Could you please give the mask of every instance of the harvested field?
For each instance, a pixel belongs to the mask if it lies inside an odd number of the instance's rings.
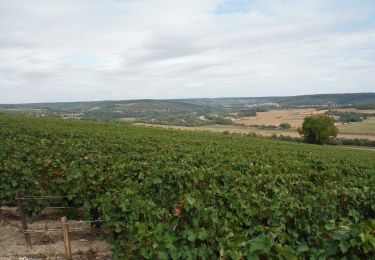
[[[133,117],[130,117],[126,118],[119,118],[119,121],[122,122],[133,122],[137,120],[137,118]]]
[[[257,112],[257,116],[253,117],[244,117],[240,120],[235,122],[235,124],[242,124],[247,126],[254,125],[271,125],[278,126],[282,123],[288,123],[295,129],[301,126],[305,117],[310,115],[319,114],[323,114],[328,110],[304,109],[281,109],[279,110],[272,110],[265,112]]]

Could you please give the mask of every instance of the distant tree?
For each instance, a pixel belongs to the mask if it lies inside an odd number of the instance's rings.
[[[353,113],[353,112],[351,113],[345,113],[340,116],[340,121],[344,123],[354,122],[358,122],[362,121],[361,115],[357,113]]]
[[[231,125],[233,124],[232,120],[228,119],[225,119],[221,117],[217,117],[213,119],[212,122],[212,123],[216,124],[225,125]]]
[[[279,126],[279,128],[284,129],[290,129],[291,127],[292,126],[288,123],[281,123]]]
[[[334,125],[334,118],[324,115],[312,115],[314,116],[309,116],[305,118],[301,129],[299,129],[299,134],[303,136],[306,142],[310,143],[319,144],[324,144],[328,142],[333,137],[337,137],[338,129]]]
[[[255,116],[257,115],[257,112],[253,110],[249,110],[245,111],[240,111],[239,115],[240,117]]]

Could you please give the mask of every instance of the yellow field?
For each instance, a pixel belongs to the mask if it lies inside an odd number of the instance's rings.
[[[235,124],[242,124],[247,126],[254,125],[272,125],[279,126],[280,123],[289,123],[293,129],[297,129],[297,128],[302,126],[303,121],[306,116],[317,114],[323,114],[328,110],[304,109],[282,109],[280,110],[272,110],[265,112],[257,112],[257,116],[253,117],[244,117],[240,120],[235,122]]]
[[[162,127],[165,128],[170,128],[193,131],[206,131],[219,132],[228,131],[232,133],[238,133],[242,134],[255,133],[264,136],[281,135],[295,137],[300,137],[297,131],[298,127],[302,126],[303,121],[306,116],[317,114],[323,114],[328,110],[304,109],[282,109],[278,110],[273,110],[265,112],[257,112],[257,116],[253,117],[244,117],[239,120],[234,122],[234,125],[210,125],[195,127],[173,126],[167,125],[141,124],[141,125]],[[362,139],[375,140],[375,117],[370,117],[369,119],[359,122],[342,125],[337,125],[339,131],[338,138],[353,139],[357,138]],[[255,127],[251,127],[251,125],[272,125],[279,126],[280,123],[289,123],[293,127],[289,130],[271,129],[262,129]],[[374,113],[375,110],[361,110],[362,113]],[[338,111],[352,112],[356,109],[342,109]]]

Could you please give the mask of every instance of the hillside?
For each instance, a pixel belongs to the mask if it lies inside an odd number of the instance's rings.
[[[109,124],[94,122],[4,115],[0,115],[0,146],[1,200],[9,204],[14,203],[15,193],[39,195],[67,195],[69,205],[83,206],[89,212],[99,211],[105,226],[113,231],[113,237],[107,239],[113,246],[113,256],[120,258],[174,259],[219,258],[227,259],[274,258],[285,259],[358,257],[369,258],[375,250],[375,189],[375,154],[371,152],[285,142],[242,136],[148,128],[138,126]],[[43,203],[38,205],[31,203],[26,205],[28,210],[37,212]],[[180,214],[176,213],[175,207],[180,207]]]
[[[118,101],[102,101],[80,102],[68,102],[46,103],[18,104],[0,104],[0,108],[6,110],[40,110],[50,112],[64,112],[66,113],[70,112],[74,113],[96,111],[106,112],[127,111],[131,112],[148,111],[168,111],[166,110],[181,111],[198,109],[201,108],[196,105],[166,100],[149,100],[140,100]]]
[[[0,111],[16,114],[25,114],[39,116],[48,116],[79,119],[85,119],[103,121],[114,121],[120,118],[134,117],[141,118],[148,116],[152,116],[169,113],[180,114],[184,114],[196,111],[201,111],[203,108],[197,105],[167,100],[131,100],[127,101],[103,101],[81,102],[42,103],[9,105],[0,105]]]
[[[354,107],[371,106],[375,106],[375,93],[352,93],[348,94],[328,94],[310,95],[306,95],[291,97],[277,97],[271,101],[281,104],[282,107],[293,107],[310,106],[314,106],[318,107],[321,106],[334,107],[347,106]]]
[[[343,94],[327,94],[305,95],[281,97],[236,97],[232,98],[190,99],[186,99],[176,100],[187,103],[204,106],[217,107],[230,107],[259,106],[289,108],[293,108],[298,107],[302,108],[307,107],[359,107],[364,106],[368,107],[375,106],[375,93],[347,93]]]
[[[256,112],[267,111],[273,109],[310,108],[325,109],[330,108],[335,109],[343,107],[356,108],[371,108],[375,102],[375,93],[353,93],[351,94],[339,94],[311,95],[287,97],[254,97],[220,98],[186,99],[164,100],[129,100],[107,101],[77,102],[47,103],[23,104],[0,104],[0,112],[2,112],[40,116],[60,117],[67,119],[84,119],[111,122],[125,122],[134,121],[142,123],[170,125],[191,126],[213,125],[214,124],[229,125],[242,116],[255,116]]]
[[[346,94],[323,94],[279,97],[240,97],[218,98],[179,99],[165,100],[155,100],[151,99],[137,100],[94,101],[82,102],[67,102],[45,103],[15,104],[0,104],[0,108],[5,109],[37,109],[68,112],[83,112],[91,109],[98,110],[115,110],[119,108],[125,108],[130,111],[135,110],[149,111],[172,110],[194,110],[208,108],[231,107],[246,107],[258,105],[260,106],[269,104],[270,103],[282,107],[294,107],[325,106],[342,107],[340,106],[356,107],[362,105],[375,103],[375,93],[348,93]]]

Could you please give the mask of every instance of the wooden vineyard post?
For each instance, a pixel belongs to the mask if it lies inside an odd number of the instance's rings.
[[[17,203],[20,216],[22,222],[22,226],[24,235],[26,242],[28,248],[32,248],[31,238],[30,233],[27,233],[28,228],[27,224],[27,220],[25,214],[23,206],[23,202],[21,197],[20,199],[19,193],[17,193],[16,198]]]
[[[3,222],[3,214],[2,207],[2,203],[0,200],[0,224],[4,223]]]
[[[62,227],[63,231],[63,235],[65,250],[66,258],[68,259],[72,259],[72,255],[70,243],[69,234],[69,229],[67,219],[65,216],[61,218]]]

